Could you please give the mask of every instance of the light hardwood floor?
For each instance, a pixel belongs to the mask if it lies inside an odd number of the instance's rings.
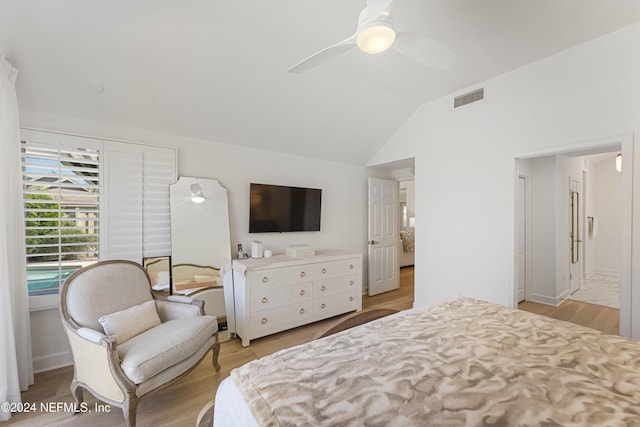
[[[152,426],[174,427],[195,426],[198,414],[208,401],[214,398],[219,383],[228,376],[231,370],[248,362],[288,347],[307,342],[345,315],[336,317],[252,341],[249,347],[243,348],[238,339],[222,343],[219,359],[221,370],[216,373],[211,364],[211,354],[207,355],[197,368],[177,383],[142,400],[139,405],[137,415],[137,425],[141,427]],[[11,420],[3,425],[22,426],[46,426],[99,427],[124,426],[124,420],[121,409],[113,407],[109,413],[90,412],[76,415],[64,411],[47,413],[40,410],[40,402],[74,402],[69,389],[73,374],[72,366],[36,374],[35,383],[21,396],[24,403],[37,403],[37,412],[14,414]],[[363,308],[392,308],[400,311],[413,307],[414,287],[413,267],[401,268],[400,280],[401,284],[399,289],[372,297],[363,296]],[[85,400],[91,409],[100,402],[85,391]]]
[[[557,307],[526,301],[519,304],[519,308],[523,310],[553,318],[566,321],[595,329],[610,334],[619,335],[619,310],[611,307],[582,302],[571,300],[566,300]]]
[[[221,366],[220,373],[212,370],[210,353],[198,367],[182,380],[168,388],[152,395],[140,402],[137,419],[139,426],[194,426],[199,412],[214,396],[220,382],[229,375],[231,370],[246,363],[279,350],[309,341],[344,315],[252,341],[249,347],[243,348],[238,339],[222,343],[219,362]],[[618,324],[618,310],[575,301],[567,301],[558,307],[550,307],[545,305],[527,302],[520,305],[521,309],[617,334]],[[121,410],[115,407],[108,413],[93,412],[76,415],[65,412],[44,413],[38,406],[36,413],[16,413],[6,425],[21,426],[62,426],[83,427],[89,425],[93,427],[125,426]],[[35,384],[22,394],[23,402],[40,404],[40,402],[74,402],[68,389],[74,372],[71,366],[36,374]],[[400,289],[372,297],[363,296],[363,308],[390,308],[402,310],[413,307],[414,289],[414,276],[413,267],[401,268],[401,284]],[[99,402],[85,391],[85,399],[91,409]]]

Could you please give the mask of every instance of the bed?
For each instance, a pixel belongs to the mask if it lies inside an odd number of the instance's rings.
[[[351,426],[375,425],[396,426],[429,425],[462,426],[491,425],[509,426],[514,425],[610,426],[640,425],[640,343],[587,328],[486,302],[462,297],[430,308],[403,311],[333,335],[272,354],[237,368],[221,384],[216,395],[214,426]]]
[[[412,230],[401,230],[400,233],[400,244],[398,248],[398,262],[400,267],[412,266],[414,265],[415,251],[415,232]]]

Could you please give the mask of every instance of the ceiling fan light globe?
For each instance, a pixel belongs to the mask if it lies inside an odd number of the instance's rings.
[[[201,186],[197,183],[193,184],[191,184],[190,188],[191,194],[191,198],[192,202],[197,203],[203,203],[206,199],[204,196]]]
[[[381,53],[389,49],[393,44],[395,40],[395,32],[389,25],[372,25],[362,30],[357,36],[356,43],[360,50],[368,54],[376,54]]]

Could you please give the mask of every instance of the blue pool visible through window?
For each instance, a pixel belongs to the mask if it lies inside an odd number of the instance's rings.
[[[59,288],[66,278],[82,267],[81,265],[53,266],[39,265],[41,266],[27,266],[27,272],[28,292],[30,296],[40,295],[57,294]]]

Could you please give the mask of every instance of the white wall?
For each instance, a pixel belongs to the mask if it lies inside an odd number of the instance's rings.
[[[360,166],[326,161],[279,153],[208,142],[185,141],[179,144],[179,173],[183,175],[216,178],[229,190],[230,220],[232,247],[242,243],[245,250],[249,249],[252,239],[263,240],[264,247],[281,253],[288,244],[309,243],[318,248],[339,248],[362,252],[366,250],[367,169]],[[251,182],[319,188],[323,189],[322,202],[321,232],[269,233],[249,234],[249,186]]]
[[[54,309],[43,309],[30,312],[31,335],[33,364],[34,372],[44,371],[72,364],[72,358],[68,341],[61,322],[58,308]]]
[[[531,253],[529,271],[529,300],[554,305],[558,304],[569,294],[570,254],[570,216],[569,179],[580,177],[580,173],[575,174],[574,169],[580,165],[580,161],[564,155],[552,155],[531,158],[526,162],[529,179],[530,231],[528,238],[528,246]]]
[[[532,301],[554,304],[557,296],[556,289],[556,266],[557,260],[556,247],[556,220],[557,216],[556,203],[556,156],[545,156],[531,159],[529,163],[529,183],[530,187],[529,195],[530,228],[531,232],[527,242],[531,252],[529,269],[530,271],[529,296]]]
[[[615,159],[616,153],[612,153],[589,161],[588,178],[588,201],[587,216],[598,217],[598,231],[596,236],[587,234],[587,241],[589,245],[590,254],[586,268],[587,275],[598,273],[620,275],[620,252],[621,242],[620,229],[621,207],[621,175],[615,168]]]
[[[107,124],[83,121],[67,117],[53,116],[31,111],[21,111],[21,126],[112,139],[147,143],[178,148],[178,175],[217,178],[228,191],[232,250],[235,254],[236,243],[242,243],[246,252],[253,238],[263,240],[266,249],[282,252],[288,244],[307,243],[319,248],[339,248],[364,253],[363,286],[367,284],[366,252],[367,248],[367,177],[371,175],[385,177],[388,172],[367,169],[363,166],[327,161],[280,153],[234,146],[227,144],[114,126]],[[249,186],[251,182],[319,188],[323,189],[322,202],[321,232],[248,234],[248,224]],[[33,351],[36,371],[46,370],[71,363],[67,342],[62,330],[57,309],[31,312]]]
[[[485,87],[486,99],[457,109],[452,109],[453,95],[422,105],[413,115],[369,161],[373,165],[415,156],[416,186],[421,190],[416,194],[417,240],[422,242],[416,249],[416,306],[424,306],[462,295],[476,297],[512,306],[514,302],[514,180],[515,158],[584,146],[582,142],[639,132],[640,128],[640,50],[640,24],[636,24],[469,88]],[[632,262],[631,336],[640,337],[640,260],[637,256]],[[640,225],[640,166],[633,178],[633,220]],[[634,227],[633,252],[640,250],[640,227]],[[633,164],[640,165],[640,150],[636,149]],[[451,157],[451,153],[456,153],[454,161],[442,161]]]

